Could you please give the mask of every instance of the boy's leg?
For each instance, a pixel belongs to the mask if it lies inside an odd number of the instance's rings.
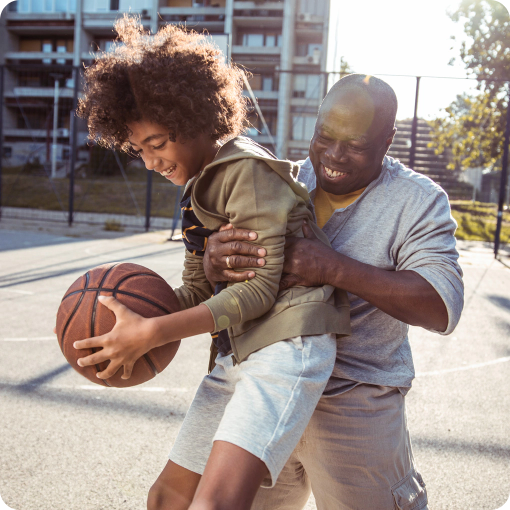
[[[221,508],[223,510],[249,510],[256,494],[263,480],[267,476],[268,472],[266,465],[259,459],[245,450],[231,443],[220,441],[215,441],[208,461],[191,506],[189,510],[212,510]]]
[[[180,466],[169,460],[167,464],[152,487],[149,491],[147,506],[147,510],[166,510],[170,508],[173,510],[187,510],[192,502],[195,492],[201,477],[200,475]]]
[[[189,508],[210,454],[213,443],[213,437],[222,418],[225,408],[235,389],[235,381],[229,380],[223,367],[224,360],[231,361],[230,356],[217,359],[217,364],[213,371],[203,379],[191,404],[169,456],[169,461],[150,490],[147,504],[148,510],[184,510]]]

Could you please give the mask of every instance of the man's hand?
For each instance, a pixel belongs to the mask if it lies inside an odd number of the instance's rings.
[[[257,239],[257,233],[244,229],[235,229],[232,224],[222,225],[219,231],[209,236],[203,263],[206,276],[212,284],[219,282],[241,282],[255,277],[255,272],[247,270],[242,272],[238,272],[233,269],[256,267],[264,267],[265,261],[262,257],[266,256],[266,250],[251,243]],[[227,256],[230,267],[230,269],[227,264]]]
[[[280,291],[298,285],[305,286],[321,286],[328,283],[326,270],[333,260],[336,252],[317,239],[307,222],[303,222],[303,230],[304,238],[291,238],[287,239],[285,247],[285,257],[282,277],[280,281]]]
[[[101,379],[107,379],[113,376],[123,365],[124,369],[122,379],[129,379],[136,361],[152,348],[148,341],[153,335],[151,324],[151,319],[146,319],[132,311],[111,296],[99,296],[99,300],[101,304],[113,311],[116,317],[116,323],[112,331],[104,335],[75,342],[73,346],[77,349],[94,348],[101,350],[83,358],[78,359],[78,365],[83,367],[93,365],[110,360],[108,367],[96,376]]]

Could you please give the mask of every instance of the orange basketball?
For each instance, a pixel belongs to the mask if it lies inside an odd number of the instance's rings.
[[[108,361],[93,366],[79,367],[76,360],[94,353],[97,349],[75,349],[73,345],[75,341],[102,335],[112,330],[115,323],[115,314],[97,301],[99,296],[112,296],[133,311],[146,318],[156,317],[175,312],[180,310],[179,302],[173,290],[160,275],[142,266],[131,263],[110,263],[93,268],[75,281],[64,295],[57,314],[57,336],[62,353],[74,369],[92,382],[102,385],[116,387],[127,387],[137,385],[149,380],[167,367],[177,352],[180,341],[173,342],[150,350],[135,363],[131,377],[126,380],[121,378],[123,371],[122,367],[113,376],[106,380],[97,378],[96,374],[106,369]]]

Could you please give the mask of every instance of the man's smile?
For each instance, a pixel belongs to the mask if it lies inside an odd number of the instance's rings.
[[[329,168],[322,164],[321,165],[322,170],[323,168],[323,173],[330,179],[339,180],[346,177],[349,174],[345,172],[336,171]]]

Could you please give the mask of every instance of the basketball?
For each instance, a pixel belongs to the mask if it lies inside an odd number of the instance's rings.
[[[109,361],[91,366],[81,367],[77,364],[77,360],[96,352],[96,349],[75,349],[73,345],[75,341],[102,335],[112,330],[116,321],[114,313],[98,301],[99,295],[112,296],[136,313],[146,318],[150,318],[175,312],[180,310],[179,302],[173,290],[160,275],[142,266],[131,263],[111,263],[95,267],[76,280],[66,292],[58,309],[56,331],[61,350],[66,359],[75,370],[92,382],[109,387],[128,387],[140,384],[149,380],[167,367],[177,352],[180,341],[172,342],[151,350],[135,362],[131,377],[126,380],[122,379],[123,367],[107,380],[100,379],[95,375],[107,368]]]

